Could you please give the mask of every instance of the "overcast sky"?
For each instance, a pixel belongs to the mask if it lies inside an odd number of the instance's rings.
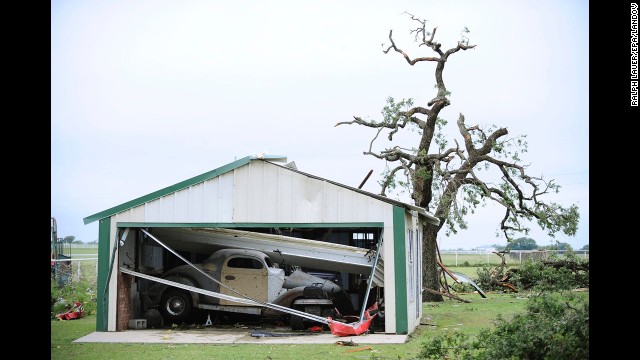
[[[98,238],[97,222],[84,225],[83,218],[219,167],[240,158],[261,152],[287,156],[301,171],[356,187],[370,170],[375,170],[363,189],[377,194],[384,162],[363,155],[375,132],[357,125],[333,127],[338,122],[351,120],[354,115],[378,120],[387,97],[412,98],[423,107],[435,94],[433,61],[410,66],[398,53],[384,54],[390,29],[397,45],[412,57],[435,55],[428,48],[417,47],[408,31],[415,25],[403,11],[428,20],[428,28],[438,27],[436,38],[444,49],[455,47],[465,25],[470,31],[467,36],[476,49],[454,54],[447,63],[443,79],[451,93],[451,104],[439,114],[449,121],[447,132],[456,135],[455,122],[459,113],[465,114],[467,124],[506,126],[511,136],[526,134],[530,149],[522,158],[529,166],[528,174],[556,180],[563,188],[548,199],[566,206],[578,204],[581,217],[577,237],[560,234],[555,238],[578,249],[589,243],[588,1],[486,1],[245,1],[85,0],[51,2],[51,216],[56,219],[59,237],[72,236],[87,243]],[[469,229],[445,238],[443,230],[438,240],[442,249],[469,248],[491,244],[507,244],[505,239],[494,237],[504,211],[490,205],[469,219]],[[540,245],[553,244],[550,238],[535,227],[530,235]],[[377,148],[390,146],[383,135]]]

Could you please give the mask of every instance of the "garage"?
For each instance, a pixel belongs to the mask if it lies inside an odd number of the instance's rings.
[[[85,225],[97,221],[99,229],[97,331],[121,331],[133,327],[137,318],[155,322],[159,312],[164,326],[174,319],[182,320],[178,310],[197,308],[215,314],[250,314],[304,328],[313,324],[313,319],[329,316],[348,322],[363,318],[364,309],[377,308],[373,323],[377,332],[392,334],[409,334],[416,328],[422,315],[421,298],[421,229],[424,222],[438,224],[438,219],[421,208],[299,171],[285,156],[252,155],[84,218]],[[282,307],[297,309],[293,312],[281,311]]]

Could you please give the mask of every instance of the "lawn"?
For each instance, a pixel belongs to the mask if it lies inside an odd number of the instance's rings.
[[[481,329],[493,327],[492,320],[499,314],[506,318],[516,313],[524,311],[528,295],[524,293],[511,294],[495,293],[487,293],[487,298],[483,298],[474,293],[459,295],[472,303],[464,303],[454,300],[448,300],[438,303],[423,303],[424,314],[422,323],[405,344],[370,345],[371,350],[347,353],[352,347],[333,345],[270,345],[241,344],[229,345],[201,344],[168,344],[72,343],[77,339],[95,331],[95,314],[80,319],[67,321],[51,320],[51,359],[124,359],[128,360],[141,359],[270,359],[316,359],[320,358],[343,359],[415,359],[423,342],[437,334],[456,329],[471,335],[477,334]]]

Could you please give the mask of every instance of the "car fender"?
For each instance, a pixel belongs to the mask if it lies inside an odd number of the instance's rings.
[[[295,300],[302,297],[305,286],[300,286],[288,290],[280,295],[272,302],[273,304],[291,308]],[[286,313],[270,308],[264,308],[262,314],[266,317],[275,317],[283,315],[286,315]]]

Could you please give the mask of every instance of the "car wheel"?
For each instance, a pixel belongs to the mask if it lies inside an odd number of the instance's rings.
[[[176,290],[167,290],[163,295],[160,305],[160,309],[167,324],[177,323],[178,324],[184,320],[189,314],[192,308],[192,302],[191,295],[187,292]]]
[[[292,331],[293,330],[303,330],[305,329],[304,322],[304,318],[301,317],[296,315],[291,315],[290,323]]]
[[[296,315],[291,314],[290,319],[290,325],[292,330],[303,330],[305,329],[304,318]],[[304,311],[303,308],[298,307],[294,307],[294,309],[300,311]]]

